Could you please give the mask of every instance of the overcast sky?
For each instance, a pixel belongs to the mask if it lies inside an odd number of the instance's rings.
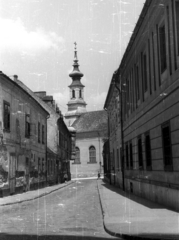
[[[1,31],[0,38],[0,70],[9,76],[18,75],[19,79],[34,91],[46,91],[48,94],[53,95],[60,108],[64,114],[67,110],[67,103],[69,99],[69,87],[71,79],[68,75],[72,70],[74,54],[74,42],[77,41],[77,47],[80,70],[84,75],[81,81],[85,86],[85,99],[88,111],[103,109],[106,96],[113,73],[119,65],[121,59],[145,1],[143,0],[0,0],[0,27]]]

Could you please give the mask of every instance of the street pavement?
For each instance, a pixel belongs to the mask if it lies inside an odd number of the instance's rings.
[[[174,239],[179,240],[179,213],[165,208],[165,207],[147,200],[141,198],[129,193],[127,193],[118,188],[107,183],[103,181],[99,180],[98,182],[98,186],[104,218],[104,226],[107,232],[115,236],[119,236],[125,239],[162,239],[160,240],[169,239]]]
[[[61,184],[47,188],[29,192],[0,199],[0,240],[30,240],[34,239],[39,240],[61,240],[59,239],[68,240],[109,240],[118,238],[108,234],[105,230],[103,224],[103,217],[100,202],[97,184],[97,179],[93,180],[80,180],[68,182],[67,184]]]
[[[4,233],[0,235],[0,239],[4,240],[8,239],[24,239],[22,240],[36,239],[37,234],[39,240],[44,239],[50,239],[54,240],[59,239],[69,240],[76,239],[112,239],[112,236],[122,239],[158,239],[162,240],[167,239],[174,239],[179,240],[179,213],[165,208],[165,207],[147,200],[138,197],[132,194],[124,192],[120,189],[105,182],[101,179],[81,179],[70,181],[70,182],[20,194],[7,197],[0,199],[0,232]],[[20,235],[16,235],[19,231],[23,231]],[[22,233],[27,233],[20,238]],[[101,209],[102,208],[103,216],[102,218]],[[7,239],[7,232],[9,234]],[[29,238],[31,233],[31,238]]]

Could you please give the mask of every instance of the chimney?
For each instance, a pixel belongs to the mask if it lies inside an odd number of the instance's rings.
[[[14,76],[14,81],[17,81],[18,79],[18,75],[14,75],[13,78]]]
[[[39,98],[44,99],[42,98],[46,97],[46,91],[40,91],[38,92],[34,92]]]

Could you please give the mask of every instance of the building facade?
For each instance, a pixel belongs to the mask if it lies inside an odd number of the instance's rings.
[[[123,131],[125,170],[125,189],[135,194],[167,206],[177,210],[179,209],[178,197],[179,191],[179,180],[178,176],[179,166],[179,110],[179,102],[178,98],[179,90],[179,15],[179,1],[175,0],[174,1],[164,0],[162,1],[148,0],[145,3],[142,11],[131,38],[120,65],[115,74],[115,78],[114,82],[120,86],[120,90],[122,103]]]
[[[64,121],[63,116],[60,111],[52,96],[47,95],[45,91],[35,92],[36,98],[38,97],[40,103],[46,110],[49,114],[47,121],[47,178],[48,184],[52,184],[59,183],[64,181],[64,174],[67,173],[69,181],[71,179],[70,168],[70,160],[74,160],[74,156],[72,156],[72,139],[72,135],[73,133],[71,129],[68,129]]]
[[[100,111],[96,111],[83,113],[72,125],[76,131],[76,157],[74,162],[71,162],[71,168],[72,178],[93,177],[97,177],[98,172],[103,173],[103,145],[107,138],[107,115],[106,111],[102,110]]]
[[[115,74],[113,74],[113,75],[106,99],[104,106],[104,109],[106,109],[108,116],[108,144],[104,144],[104,157],[107,162],[103,163],[105,164],[107,168],[105,169],[107,174],[105,174],[105,178],[107,177],[106,181],[107,180],[111,182],[110,183],[117,185],[122,188],[122,174],[121,153],[121,144],[120,113],[120,106],[119,93],[115,85]]]
[[[36,185],[45,185],[46,181],[46,148],[47,144],[46,140],[47,132],[46,132],[48,112],[27,92],[16,82],[17,76],[14,77],[14,81],[1,72],[0,75],[0,97],[0,136],[1,140],[0,145],[0,152],[1,156],[0,165],[0,191],[1,197],[23,191],[28,191]],[[38,136],[38,123],[40,123],[42,132]],[[42,140],[39,144],[38,138]]]

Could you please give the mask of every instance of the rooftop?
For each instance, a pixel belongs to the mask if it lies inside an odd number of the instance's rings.
[[[76,120],[75,121],[72,126],[76,129],[77,132],[85,132],[98,131],[102,130],[107,129],[107,112],[103,110],[99,110],[101,111],[94,111],[90,112],[82,113],[80,117]]]

